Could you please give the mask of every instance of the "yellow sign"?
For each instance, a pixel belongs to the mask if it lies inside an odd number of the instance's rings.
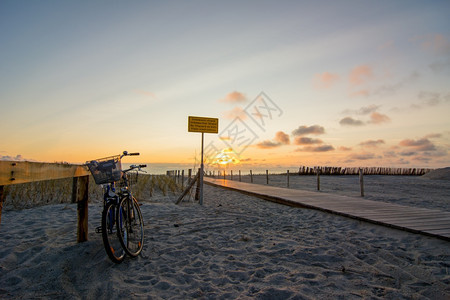
[[[189,116],[188,119],[188,132],[193,132],[212,133],[218,133],[218,118],[211,118],[203,117]]]

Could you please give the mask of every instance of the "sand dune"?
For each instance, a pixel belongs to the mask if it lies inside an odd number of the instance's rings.
[[[184,299],[188,298],[215,299],[235,298],[244,299],[358,299],[362,298],[385,299],[448,299],[450,295],[450,263],[449,242],[374,225],[316,211],[283,206],[231,191],[205,186],[204,207],[187,201],[178,206],[173,204],[175,197],[162,197],[143,200],[142,210],[145,220],[145,246],[142,254],[136,259],[126,259],[120,266],[110,262],[104,251],[101,237],[94,229],[99,225],[101,208],[97,202],[89,206],[89,242],[75,244],[76,205],[68,204],[52,205],[17,211],[3,211],[0,233],[0,298],[70,298],[105,299],[117,298]]]

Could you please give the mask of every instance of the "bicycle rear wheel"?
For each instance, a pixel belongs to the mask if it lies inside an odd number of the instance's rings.
[[[142,250],[144,241],[144,235],[143,220],[141,212],[137,200],[133,197],[125,197],[119,202],[118,217],[118,221],[120,225],[118,228],[118,236],[123,248],[127,254],[133,257],[139,255]]]
[[[117,263],[121,263],[125,257],[125,252],[119,239],[117,235],[117,215],[118,211],[117,209],[117,205],[113,203],[108,203],[104,208],[102,214],[102,236],[105,249],[108,256],[113,262]]]

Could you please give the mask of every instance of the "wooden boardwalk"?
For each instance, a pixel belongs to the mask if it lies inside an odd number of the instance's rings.
[[[412,207],[365,199],[360,197],[351,197],[326,193],[276,187],[267,185],[254,184],[228,180],[211,178],[204,177],[205,184],[226,188],[282,204],[321,210],[327,212],[398,229],[427,235],[450,241],[450,212],[421,208]]]

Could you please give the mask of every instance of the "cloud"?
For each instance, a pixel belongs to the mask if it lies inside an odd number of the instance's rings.
[[[295,145],[307,145],[318,144],[322,144],[323,142],[322,140],[318,139],[311,138],[307,137],[305,137],[299,136],[301,137],[297,137],[294,142]]]
[[[368,160],[376,158],[376,156],[372,153],[356,153],[349,156],[349,158],[353,160]]]
[[[232,93],[227,94],[225,98],[219,100],[219,102],[232,103],[242,103],[247,101],[247,100],[246,96],[242,93],[236,91],[230,92]]]
[[[290,140],[289,135],[285,133],[282,131],[278,131],[275,136],[274,140],[279,143],[287,145],[290,144]]]
[[[350,93],[350,97],[361,97],[359,96],[365,97],[369,97],[370,95],[370,91],[366,89],[362,89],[364,90],[360,90],[353,92]]]
[[[341,145],[338,149],[341,151],[351,151],[352,149],[353,148],[342,146]]]
[[[282,145],[281,143],[273,142],[269,140],[266,140],[264,141],[257,144],[256,143],[256,147],[263,149],[270,149],[278,147]]]
[[[415,38],[415,40],[417,40],[421,42],[421,46],[426,50],[433,52],[437,54],[446,54],[450,53],[450,43],[449,39],[445,36],[441,34],[428,34],[430,35],[420,36]]]
[[[442,134],[429,134],[424,137],[426,138],[438,138],[442,137]]]
[[[134,90],[134,93],[140,95],[146,96],[151,98],[158,99],[158,97],[152,92],[147,91],[143,90]]]
[[[247,117],[247,115],[244,110],[240,107],[236,107],[231,110],[223,113],[223,117],[226,119],[230,119],[230,120],[234,119],[238,117],[242,120],[245,120]]]
[[[318,125],[314,125],[312,126],[299,126],[297,129],[293,130],[292,134],[295,136],[301,136],[311,134],[318,135],[326,133],[324,127]]]
[[[385,144],[385,141],[381,139],[377,139],[379,140],[368,140],[360,143],[359,145],[367,147],[371,147],[373,148],[377,147],[382,144]]]
[[[363,115],[367,115],[376,111],[382,106],[378,105],[375,105],[373,104],[368,106],[362,107],[360,109],[356,110],[352,110],[348,109],[343,111],[343,114],[350,114]]]
[[[339,79],[340,78],[339,75],[327,72],[323,72],[325,73],[317,74],[315,76],[315,86],[318,88],[324,88],[324,89],[332,87]]]
[[[363,121],[354,119],[350,117],[346,117],[342,119],[341,119],[339,123],[343,126],[362,126],[366,124]]]
[[[21,155],[19,154],[15,156],[4,155],[6,156],[0,155],[0,161],[36,161],[31,159],[26,159]]]
[[[367,122],[369,123],[376,124],[380,124],[389,122],[391,121],[389,117],[387,115],[381,114],[377,112],[373,112],[370,116],[370,121]]]
[[[333,146],[331,145],[322,145],[318,146],[309,146],[301,148],[296,149],[295,151],[308,152],[326,152],[335,150]]]
[[[446,72],[450,73],[450,60],[445,60],[447,61],[437,61],[430,64],[429,66],[432,71],[437,74],[446,73]]]
[[[349,81],[352,86],[360,85],[364,83],[369,79],[373,78],[372,70],[369,66],[365,65],[361,65],[354,68],[350,71],[349,77]]]
[[[441,94],[434,92],[430,92],[420,91],[418,97],[421,101],[422,99],[422,104],[425,106],[431,107],[436,106],[441,103]]]
[[[390,83],[391,84],[386,84],[374,89],[373,94],[372,92],[373,95],[382,97],[394,94],[403,87],[407,85],[410,85],[418,80],[421,76],[419,72],[415,71],[409,74],[409,75],[398,82]]]
[[[436,149],[435,145],[428,139],[426,138],[422,138],[417,140],[407,139],[400,141],[399,145],[405,147],[411,148],[415,150],[416,151],[432,151],[436,150]]]

